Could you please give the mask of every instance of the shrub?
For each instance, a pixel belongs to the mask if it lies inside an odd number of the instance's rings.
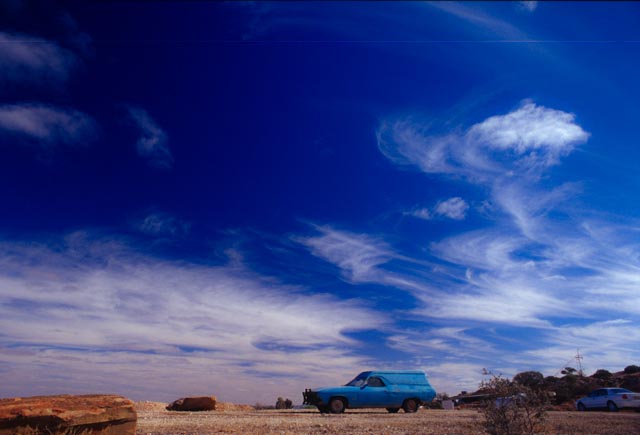
[[[612,373],[607,370],[603,369],[599,369],[591,376],[594,378],[604,380],[609,380],[613,377]]]
[[[529,371],[516,374],[513,379],[513,382],[534,389],[539,389],[543,387],[544,381],[544,377],[542,373],[535,371]]]
[[[530,435],[544,432],[544,425],[548,403],[548,395],[541,389],[534,389],[524,385],[518,384],[500,376],[492,375],[490,379],[481,383],[481,388],[486,390],[491,395],[492,399],[486,400],[480,408],[484,418],[483,425],[485,430],[492,435]]]
[[[640,372],[640,367],[636,365],[630,365],[624,368],[624,373],[627,374],[632,374]]]

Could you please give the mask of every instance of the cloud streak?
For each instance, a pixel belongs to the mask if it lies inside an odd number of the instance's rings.
[[[30,84],[53,83],[63,83],[67,81],[79,62],[75,55],[71,52],[50,41],[29,35],[13,34],[0,31],[0,80],[6,83],[21,83],[26,82]]]
[[[0,106],[0,129],[4,134],[23,139],[29,143],[45,148],[50,148],[62,145],[69,146],[82,146],[96,139],[98,127],[96,122],[87,114],[70,108],[63,108],[41,104],[23,103],[22,104],[6,105]]]
[[[173,158],[168,143],[168,135],[151,117],[146,110],[139,107],[127,105],[126,108],[128,116],[135,124],[139,131],[140,135],[136,144],[136,148],[139,155],[147,160],[148,164],[159,169],[170,169],[173,165]]]

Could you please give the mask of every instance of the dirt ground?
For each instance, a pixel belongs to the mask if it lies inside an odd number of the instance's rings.
[[[203,412],[169,412],[148,406],[139,408],[137,435],[201,435],[220,434],[249,435],[423,435],[431,434],[446,435],[471,435],[482,434],[481,416],[476,410],[461,410],[449,411],[420,409],[416,414],[390,414],[383,410],[350,410],[340,415],[323,415],[314,410],[230,410]],[[567,435],[640,435],[640,413],[630,412],[607,413],[603,412],[556,412],[549,413],[546,425],[548,434]]]

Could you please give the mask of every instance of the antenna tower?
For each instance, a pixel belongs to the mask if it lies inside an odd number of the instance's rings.
[[[583,357],[580,353],[580,351],[581,350],[577,349],[577,353],[575,357],[576,360],[578,364],[579,368],[578,374],[581,376],[584,376],[583,368],[582,365],[581,360],[582,362]]]

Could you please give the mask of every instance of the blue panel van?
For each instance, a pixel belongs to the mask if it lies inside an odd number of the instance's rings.
[[[329,413],[339,414],[350,408],[385,408],[392,413],[398,412],[400,408],[409,413],[416,412],[421,404],[431,402],[437,395],[423,371],[367,371],[361,373],[344,386],[313,389],[306,389],[303,393],[304,404],[317,406],[321,413]]]

